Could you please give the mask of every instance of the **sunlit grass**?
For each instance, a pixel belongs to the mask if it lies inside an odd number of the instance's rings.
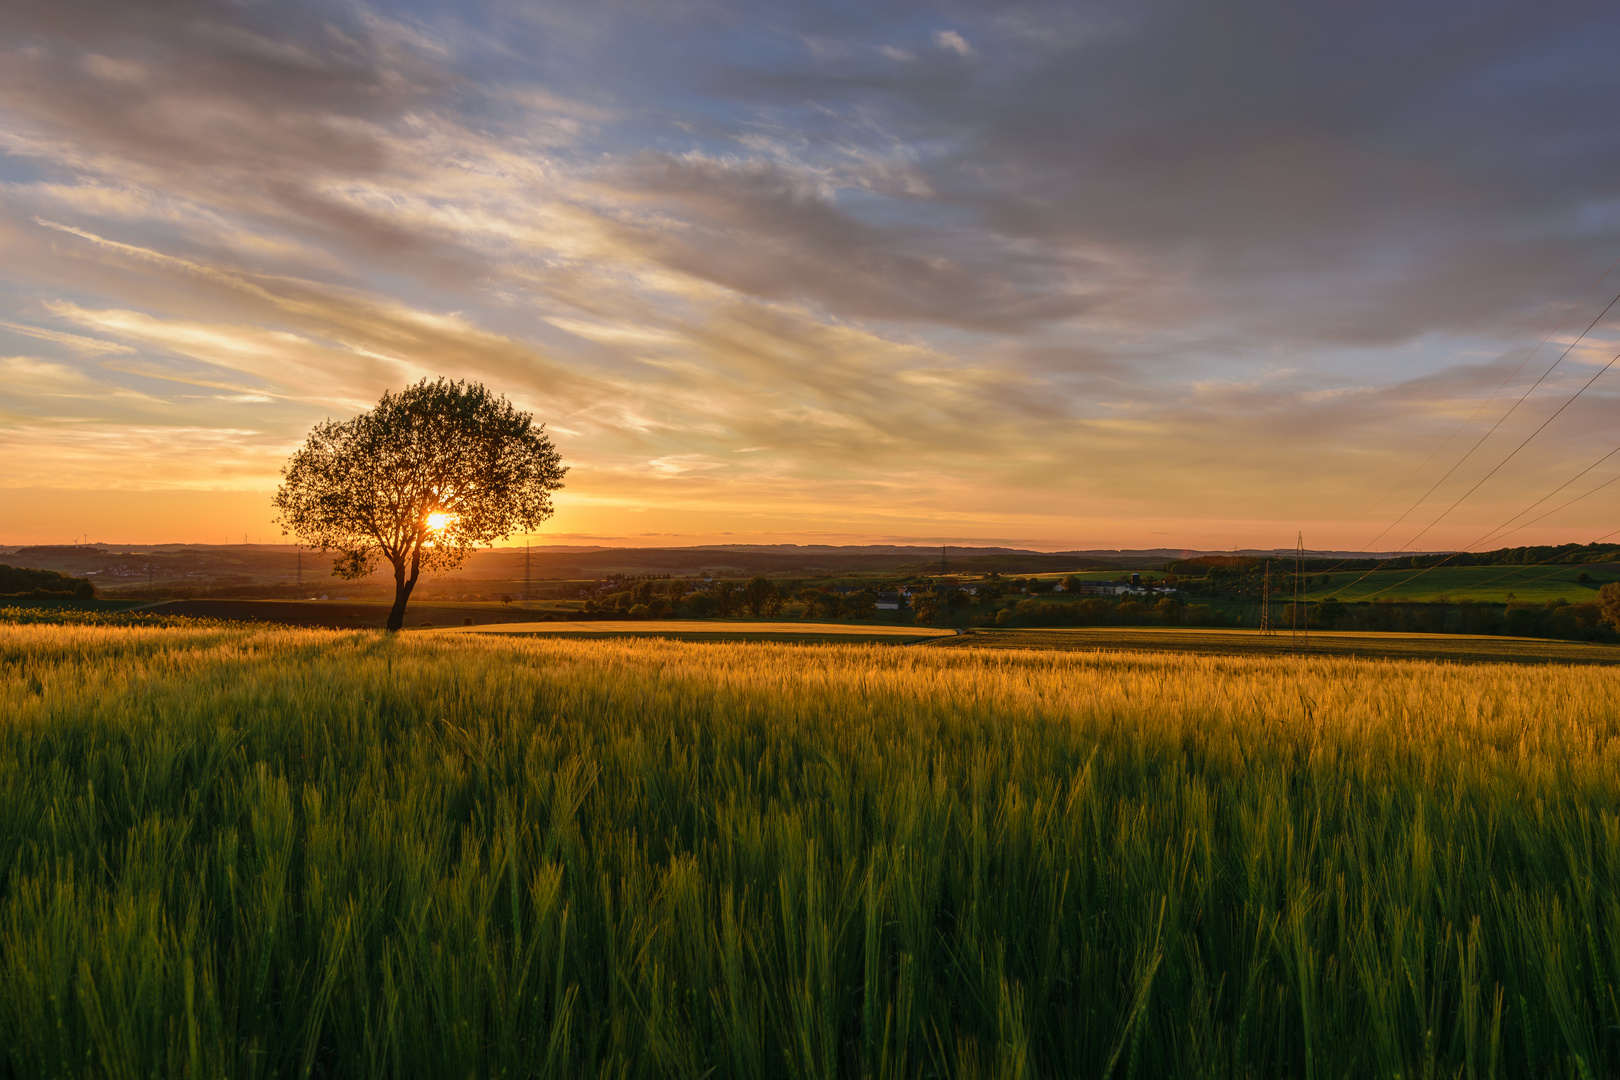
[[[1608,668],[1451,667],[1426,663],[544,639],[276,630],[0,626],[0,1075],[9,1076],[733,1076],[1605,1076],[1620,1071],[1619,674]]]
[[[225,620],[118,608],[83,608],[54,605],[0,605],[0,625],[10,624],[15,625],[40,624],[75,626],[164,627],[194,628],[221,627],[235,625]]]

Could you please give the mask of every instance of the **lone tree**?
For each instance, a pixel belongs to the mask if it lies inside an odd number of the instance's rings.
[[[531,531],[552,515],[551,492],[561,488],[566,469],[540,424],[479,383],[422,381],[398,394],[385,393],[375,408],[348,421],[320,423],[282,470],[283,481],[274,499],[281,528],[317,550],[337,552],[333,573],[348,580],[368,576],[384,559],[394,568],[395,596],[386,627],[392,632],[402,628],[406,605],[422,571],[458,567],[474,548],[519,531]]]

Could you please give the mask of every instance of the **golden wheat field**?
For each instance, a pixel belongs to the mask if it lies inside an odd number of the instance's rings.
[[[1620,673],[1609,667],[1448,665],[1409,661],[416,635],[274,629],[0,626],[0,1076],[1114,1077],[1605,1076],[1620,1072]]]

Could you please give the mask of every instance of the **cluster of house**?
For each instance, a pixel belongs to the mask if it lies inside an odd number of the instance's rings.
[[[1165,585],[1153,586],[1143,583],[1140,573],[1132,573],[1128,582],[1093,581],[1080,581],[1072,591],[1075,596],[1143,596],[1151,594],[1171,594],[1177,591],[1174,587]],[[897,610],[907,607],[913,592],[912,587],[903,587],[898,590],[878,593],[876,607],[881,610]],[[990,586],[967,586],[963,590],[974,597],[990,591]],[[1054,592],[1060,593],[1071,592],[1062,581],[1054,585]],[[855,591],[850,588],[837,591]]]
[[[1085,581],[1080,582],[1074,591],[1074,595],[1095,596],[1146,595],[1151,593],[1166,594],[1177,592],[1174,587],[1163,585],[1155,587],[1144,584],[1139,573],[1131,573],[1129,583],[1119,582]],[[1067,592],[1065,584],[1060,582],[1055,587],[1055,591]]]

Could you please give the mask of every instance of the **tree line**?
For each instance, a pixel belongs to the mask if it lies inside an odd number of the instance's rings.
[[[755,618],[780,616],[789,603],[803,604],[803,618],[842,618],[869,619],[877,616],[877,592],[869,588],[841,594],[828,586],[808,588],[797,582],[774,582],[760,575],[746,581],[723,579],[702,583],[681,580],[639,581],[630,587],[585,600],[584,609],[587,613],[621,613],[632,618],[664,618],[681,615],[696,617],[730,617],[745,614]]]
[[[69,597],[87,599],[95,597],[95,585],[87,579],[75,578],[56,571],[17,567],[0,563],[0,595],[16,596]]]
[[[1309,575],[1326,571],[1432,569],[1440,566],[1455,567],[1540,565],[1577,565],[1620,560],[1620,545],[1594,543],[1509,547],[1483,552],[1427,553],[1385,558],[1372,557],[1356,558],[1309,557],[1299,560],[1284,554],[1261,557],[1208,556],[1171,562],[1165,568],[1171,572],[1213,577],[1248,576],[1260,571],[1266,561],[1272,562],[1274,575],[1292,574],[1296,568]]]

